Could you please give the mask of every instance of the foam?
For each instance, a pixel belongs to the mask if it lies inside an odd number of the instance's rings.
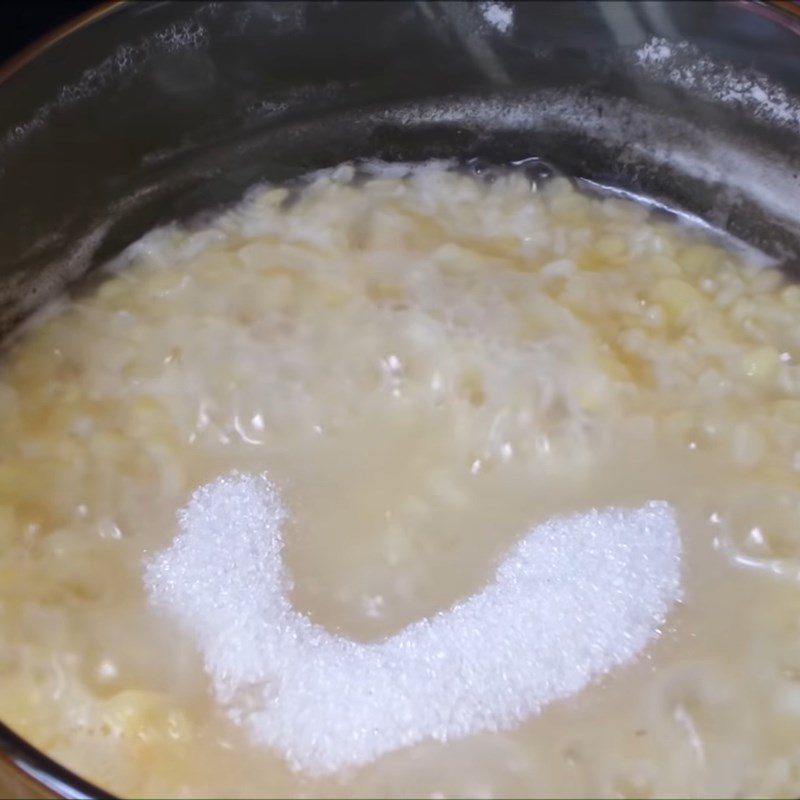
[[[528,531],[499,565],[494,580],[480,592],[427,619],[419,620],[385,641],[363,644],[330,633],[293,608],[287,595],[292,583],[282,560],[282,525],[288,517],[274,485],[265,477],[233,473],[199,488],[179,515],[180,530],[172,545],[146,562],[144,580],[151,603],[177,619],[195,638],[218,697],[234,720],[247,726],[254,741],[278,751],[294,769],[320,775],[367,763],[385,753],[429,739],[450,740],[482,732],[512,728],[550,702],[577,693],[593,679],[634,658],[656,635],[680,592],[680,540],[673,511],[666,502],[651,502],[637,509],[613,508],[553,519]]]

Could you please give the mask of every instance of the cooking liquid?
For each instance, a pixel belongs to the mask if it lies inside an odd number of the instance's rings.
[[[27,329],[5,358],[0,381],[0,718],[53,757],[117,794],[141,796],[505,796],[796,795],[800,786],[800,291],[775,269],[634,201],[590,196],[559,177],[538,186],[518,170],[485,178],[433,164],[359,175],[346,165],[293,189],[262,189],[200,230],[166,229],[145,236],[99,286],[58,305]],[[555,515],[665,500],[675,508],[682,538],[683,597],[643,655],[509,731],[414,745],[353,769],[322,776],[292,770],[280,755],[256,744],[219,704],[191,636],[147,603],[142,564],[172,543],[177,513],[197,487],[233,470],[270,474],[287,507],[284,559],[293,579],[292,605],[332,633],[361,642],[378,641],[483,589],[502,558],[527,530]]]

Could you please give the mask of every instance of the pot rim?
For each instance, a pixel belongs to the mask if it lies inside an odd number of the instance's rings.
[[[10,78],[15,73],[32,61],[57,42],[89,24],[111,12],[119,10],[131,0],[104,0],[81,14],[65,22],[41,36],[10,57],[6,62],[0,64],[0,85]]]

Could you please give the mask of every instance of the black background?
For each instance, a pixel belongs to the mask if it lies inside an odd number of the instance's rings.
[[[98,0],[7,0],[0,3],[0,64],[54,28],[99,4]]]

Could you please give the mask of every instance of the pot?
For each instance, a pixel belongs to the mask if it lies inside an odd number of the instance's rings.
[[[191,219],[235,201],[255,182],[288,181],[319,168],[358,158],[412,161],[440,158],[569,174],[594,190],[630,193],[705,223],[765,252],[791,271],[800,270],[800,6],[786,2],[481,2],[180,2],[106,3],[23,53],[0,71],[0,253],[0,335],[8,335],[36,308],[157,225]],[[105,795],[1,726],[2,769],[25,796],[97,797]]]

